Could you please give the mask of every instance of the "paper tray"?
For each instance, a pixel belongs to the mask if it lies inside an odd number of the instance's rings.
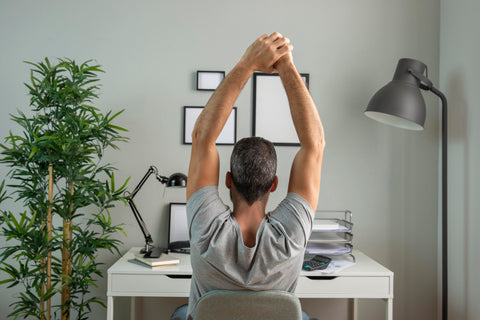
[[[314,254],[335,255],[350,254],[352,251],[353,247],[351,244],[347,243],[342,244],[338,243],[317,243],[309,242],[307,243],[306,252],[309,254]]]
[[[347,232],[351,231],[353,227],[353,223],[350,222],[345,220],[339,219],[324,219],[318,218],[320,219],[314,219],[312,229],[313,232]]]
[[[332,232],[312,232],[312,233],[308,241],[308,242],[315,243],[351,243],[353,238],[352,234],[348,232],[340,232],[336,233]]]

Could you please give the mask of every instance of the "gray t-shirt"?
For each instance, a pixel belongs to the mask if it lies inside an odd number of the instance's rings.
[[[191,249],[191,262],[193,270],[189,303],[188,314],[192,312],[196,302],[203,294],[215,289],[238,290],[267,290],[274,289],[294,292],[299,274],[302,265],[306,243],[311,233],[314,212],[306,200],[294,193],[289,193],[274,211],[266,215],[258,228],[255,247],[249,248],[244,245],[240,228],[229,207],[224,204],[218,195],[218,186],[207,186],[199,190],[192,195],[187,204],[187,215],[190,235]]]

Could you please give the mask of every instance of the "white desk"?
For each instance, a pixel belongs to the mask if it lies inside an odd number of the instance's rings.
[[[393,320],[393,272],[389,270],[359,251],[353,251],[356,258],[356,264],[337,273],[329,274],[323,274],[317,271],[312,272],[302,271],[298,283],[295,293],[300,298],[343,298],[352,299],[353,316],[356,320],[357,298],[366,298],[385,299],[387,304],[386,319]],[[175,253],[174,255],[180,258],[180,265],[152,269],[127,261],[134,258],[134,253],[139,252],[140,248],[132,248],[127,253],[108,269],[107,320],[113,320],[114,297],[124,296],[135,297],[189,297],[190,279],[192,272],[189,255]]]

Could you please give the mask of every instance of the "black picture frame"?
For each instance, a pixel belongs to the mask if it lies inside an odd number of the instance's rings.
[[[287,96],[279,75],[277,74],[253,73],[253,99],[252,122],[252,136],[260,136],[270,141],[277,146],[300,146],[291,115]],[[307,73],[300,73],[308,89],[310,75]]]
[[[183,139],[183,144],[190,145],[192,144],[192,140],[191,135],[196,121],[201,112],[205,108],[202,106],[184,106],[183,118],[184,122]],[[216,145],[235,145],[237,138],[237,107],[233,107],[232,111],[224,127],[217,140]]]
[[[211,71],[199,70],[198,72],[197,70],[196,83],[196,90],[201,91],[215,91],[218,86],[223,80],[225,77],[225,71]]]

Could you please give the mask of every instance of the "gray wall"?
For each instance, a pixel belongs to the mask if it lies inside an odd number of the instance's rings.
[[[478,89],[480,85],[479,75],[480,71],[480,64],[478,59],[480,55],[480,43],[475,33],[480,27],[478,16],[480,9],[480,2],[464,0],[454,2],[443,0],[441,4],[440,71],[440,84],[449,100],[449,198],[449,232],[450,268],[449,272],[450,302],[450,319],[478,319],[480,312],[478,301],[480,294],[480,278],[478,274],[478,266],[480,262],[480,251],[478,245],[478,227],[480,223],[480,199],[478,195],[480,188],[480,150],[479,146],[480,128],[477,123],[480,118],[480,93]]]
[[[395,272],[395,294],[394,313],[396,319],[433,319],[437,313],[438,129],[438,100],[430,94],[425,94],[428,114],[424,132],[409,132],[384,126],[365,117],[362,112],[372,94],[391,79],[397,60],[402,57],[416,58],[429,65],[429,77],[437,84],[439,79],[440,3],[434,0],[385,1],[381,0],[349,1],[180,1],[68,1],[50,0],[40,1],[0,1],[0,42],[2,50],[0,64],[0,136],[5,137],[13,127],[8,115],[27,108],[28,98],[22,83],[28,81],[29,71],[23,60],[39,61],[45,57],[67,57],[82,61],[93,57],[108,71],[102,78],[102,95],[97,105],[104,110],[127,109],[118,122],[129,129],[130,142],[107,156],[119,168],[118,179],[132,176],[131,188],[153,163],[165,174],[188,169],[189,147],[181,144],[182,106],[206,104],[210,93],[194,91],[194,74],[196,70],[230,70],[248,45],[261,34],[278,31],[291,38],[295,47],[294,56],[299,71],[310,73],[310,89],[325,126],[327,146],[325,153],[319,209],[351,209],[354,214],[355,246]],[[184,192],[165,190],[152,181],[145,186],[137,201],[156,242],[161,245],[166,243],[167,206],[169,202],[184,201]],[[143,244],[142,236],[128,208],[121,206],[113,210],[115,222],[124,223],[128,238],[118,235],[124,242],[123,250]],[[251,81],[237,100],[239,138],[251,133]],[[285,195],[289,168],[297,148],[278,147],[280,187],[272,198],[271,207]],[[345,301],[324,300],[320,302],[304,301],[306,308],[318,317],[326,315],[336,319],[345,319]],[[179,300],[161,304],[155,299],[144,299],[139,308],[145,319],[159,318],[159,313],[166,319]],[[360,319],[381,319],[385,313],[383,301],[360,301]],[[0,293],[0,319],[4,319],[15,291],[2,289]],[[220,147],[223,176],[232,147]],[[101,280],[93,293],[105,297],[107,280]],[[104,253],[101,258],[110,266],[118,257]],[[126,318],[129,303],[122,303],[117,310]],[[105,319],[105,310],[98,309],[91,319]],[[0,167],[2,177],[8,168]],[[222,191],[223,198],[228,199],[226,191]]]

